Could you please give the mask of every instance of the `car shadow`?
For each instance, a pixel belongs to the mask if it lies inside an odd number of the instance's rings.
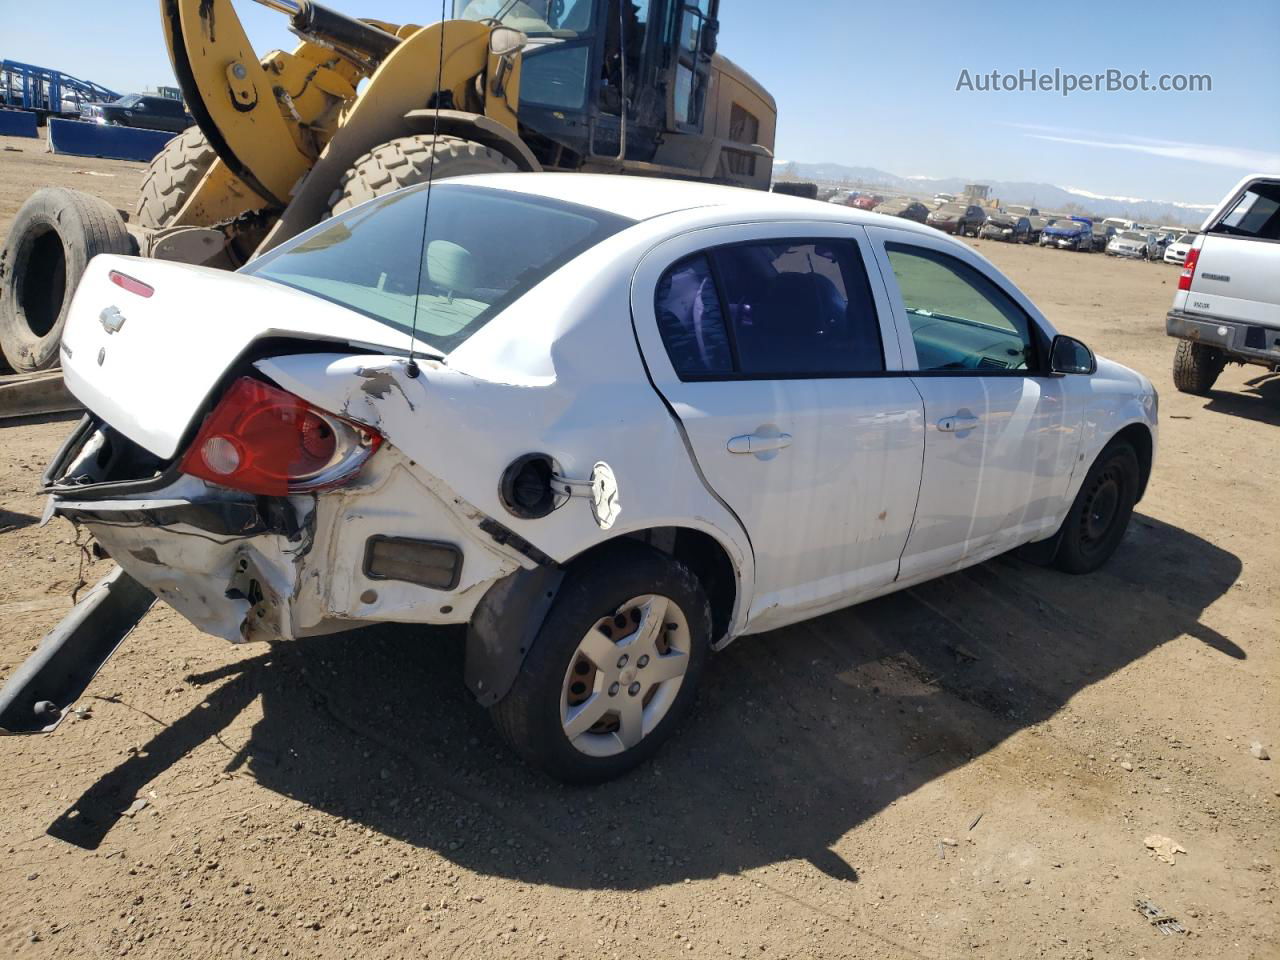
[[[1203,409],[1209,411],[1228,414],[1280,427],[1280,374],[1268,372],[1245,381],[1247,389],[1243,392],[1218,390],[1213,391]]]
[[[0,509],[0,534],[16,531],[40,522],[38,517],[18,512]]]
[[[970,761],[1024,728],[1050,718],[1074,695],[1166,643],[1190,634],[1230,657],[1246,657],[1236,643],[1200,622],[1201,612],[1234,584],[1242,568],[1238,557],[1179,528],[1137,514],[1113,561],[1092,576],[1072,577],[1006,557],[891,596],[767,634],[743,638],[711,661],[693,719],[653,762],[616,781],[593,788],[568,788],[524,767],[503,745],[461,683],[463,631],[377,628],[286,645],[191,680],[211,688],[202,706],[161,731],[136,754],[102,777],[49,828],[49,834],[94,849],[146,784],[201,742],[215,736],[259,695],[263,714],[227,770],[247,770],[266,788],[484,873],[574,888],[638,889],[800,858],[835,878],[855,881],[859,868],[831,850],[841,837],[897,799]]]

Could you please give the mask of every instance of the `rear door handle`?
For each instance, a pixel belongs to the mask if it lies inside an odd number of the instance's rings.
[[[727,443],[727,448],[730,453],[739,454],[755,454],[779,450],[790,446],[792,442],[792,435],[785,433],[769,436],[757,434],[741,435],[730,438]]]
[[[980,423],[979,417],[954,415],[940,419],[937,426],[940,431],[947,432],[964,432],[976,428]]]

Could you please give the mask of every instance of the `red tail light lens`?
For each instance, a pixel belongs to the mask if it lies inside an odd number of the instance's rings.
[[[108,276],[112,283],[133,294],[149,299],[155,291],[151,286],[128,275],[113,270],[108,272]]]
[[[1187,253],[1184,260],[1184,264],[1178,282],[1178,290],[1183,291],[1190,290],[1200,250],[1196,248],[1191,248]]]
[[[245,376],[233,383],[203,424],[180,464],[181,471],[220,485],[261,495],[280,495],[338,485],[352,478],[383,440],[377,431],[318,409],[290,393]]]

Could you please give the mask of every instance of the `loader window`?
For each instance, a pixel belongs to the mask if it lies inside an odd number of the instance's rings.
[[[574,257],[635,221],[603,211],[538,196],[445,182],[434,185],[424,248],[423,228],[426,186],[412,187],[365,204],[317,226],[246,266],[241,272],[277,282],[341,305],[407,333],[415,326],[421,342],[443,354],[457,347],[500,311]]]
[[[454,0],[454,16],[460,19],[476,21],[499,21],[506,26],[520,30],[528,36],[571,38],[587,34],[592,26],[594,0]]]

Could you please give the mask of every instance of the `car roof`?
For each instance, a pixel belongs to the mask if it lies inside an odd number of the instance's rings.
[[[667,179],[609,174],[561,173],[534,173],[488,174],[453,178],[449,181],[534,195],[590,207],[639,221],[695,209],[706,214],[708,208],[723,208],[726,221],[745,219],[755,220],[816,219],[868,225],[884,224],[886,215],[821,201],[747,188]],[[932,229],[894,218],[894,228],[913,229],[936,236]]]

